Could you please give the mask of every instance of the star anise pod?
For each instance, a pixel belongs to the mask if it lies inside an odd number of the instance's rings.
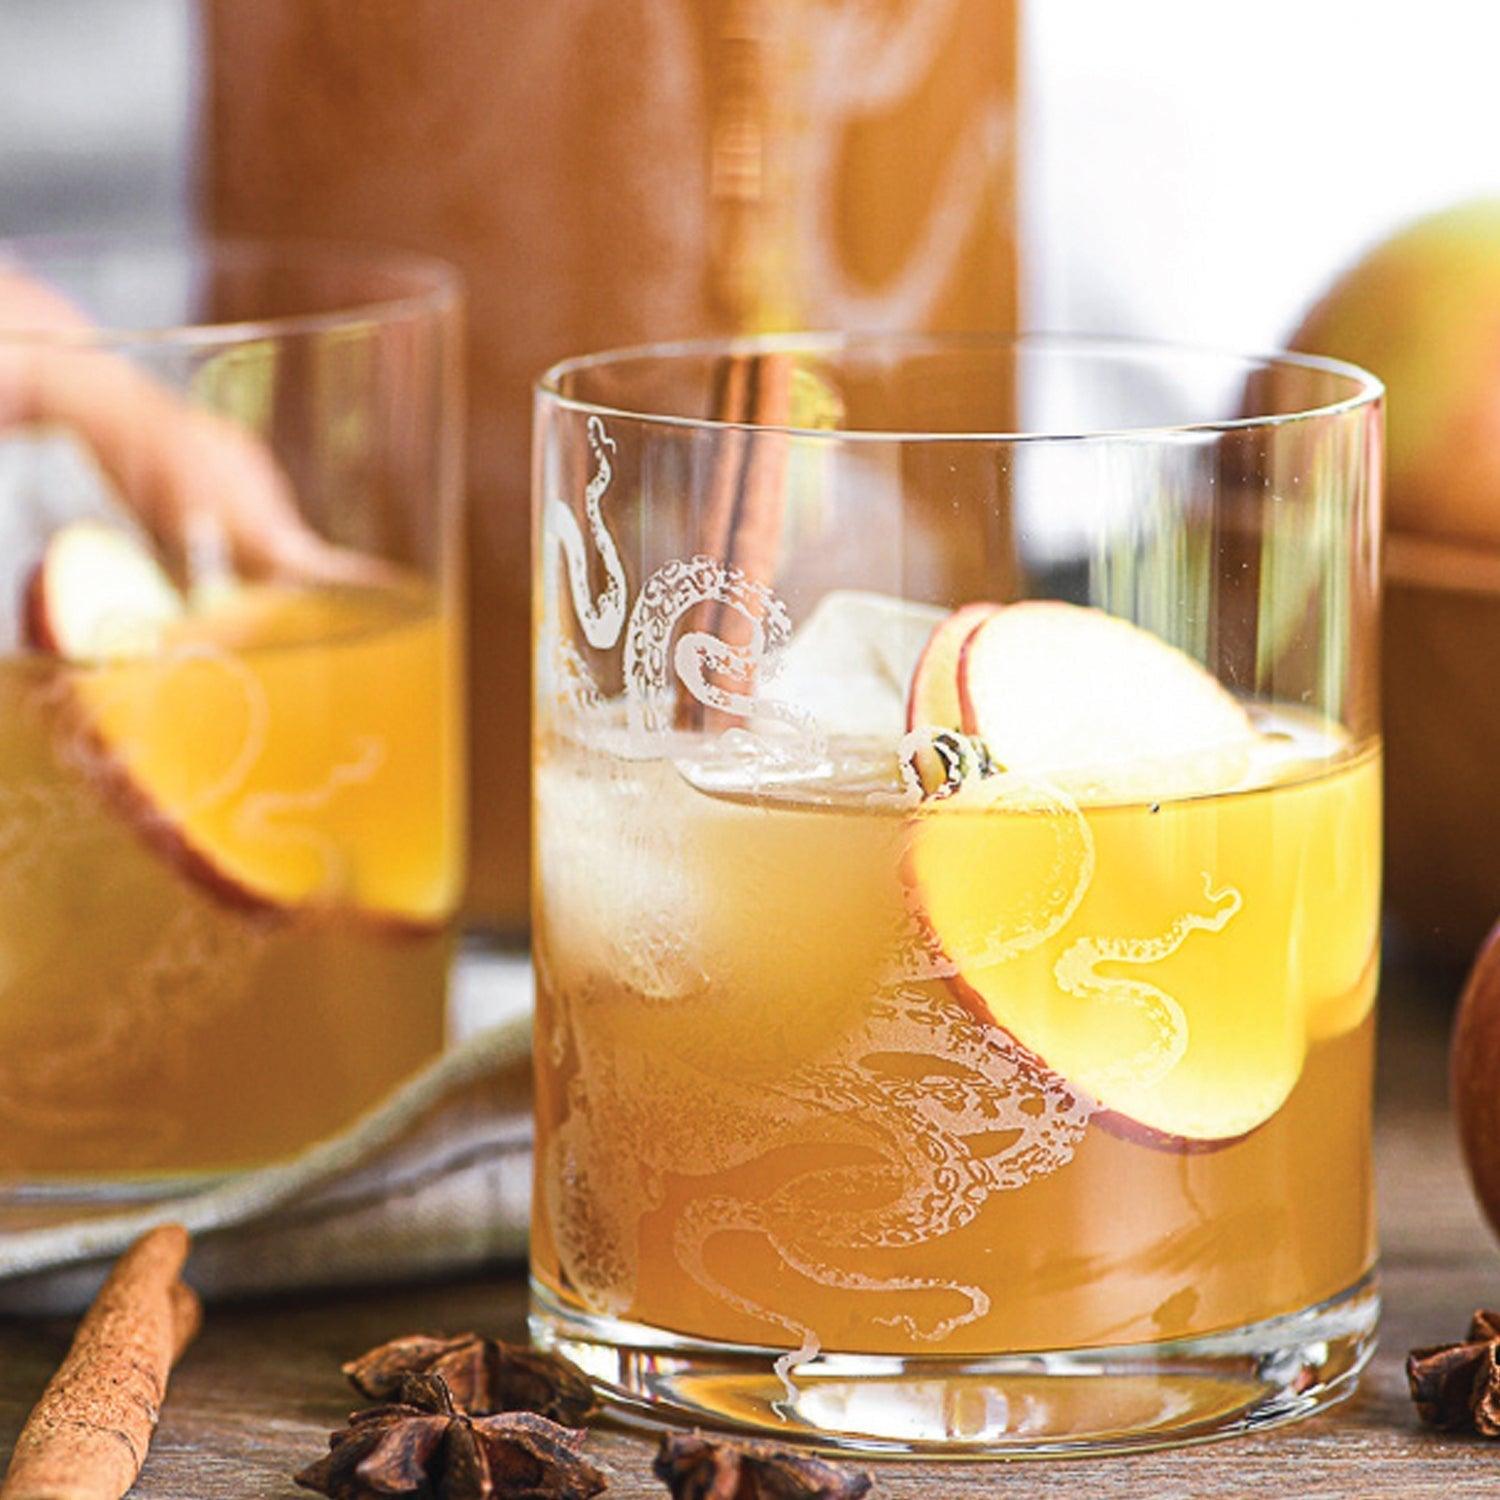
[[[414,1335],[384,1343],[341,1367],[357,1391],[375,1400],[390,1400],[398,1391],[403,1377],[410,1374],[438,1374],[445,1380],[457,1410],[474,1416],[500,1412],[531,1411],[571,1427],[580,1425],[598,1409],[588,1378],[575,1365],[557,1355],[466,1333],[449,1338]]]
[[[1427,1425],[1446,1431],[1472,1430],[1487,1438],[1500,1437],[1500,1313],[1481,1309],[1474,1314],[1464,1342],[1420,1348],[1409,1353],[1406,1366],[1411,1395],[1420,1419]]]
[[[425,1500],[588,1500],[606,1488],[608,1478],[580,1453],[585,1434],[531,1413],[511,1413],[475,1418],[456,1411],[444,1379],[434,1375],[407,1375],[401,1383],[398,1402],[354,1414],[345,1428],[330,1435],[330,1454],[294,1476],[299,1486],[338,1500],[382,1500],[386,1497],[410,1496]]]
[[[676,1500],[857,1500],[868,1493],[872,1481],[867,1473],[850,1470],[806,1454],[763,1443],[735,1443],[712,1439],[700,1433],[664,1434],[652,1469]]]

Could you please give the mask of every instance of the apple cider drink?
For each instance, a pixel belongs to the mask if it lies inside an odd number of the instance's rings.
[[[782,502],[780,553],[631,557],[613,538],[651,536],[645,490],[690,470],[670,456],[682,428],[641,415],[591,405],[584,361],[543,389],[539,478],[543,487],[536,763],[536,1191],[532,1249],[537,1331],[591,1371],[614,1403],[639,1418],[712,1422],[874,1448],[1025,1451],[1192,1437],[1307,1411],[1345,1390],[1366,1354],[1374,1312],[1370,1123],[1380,872],[1380,756],[1369,721],[1271,671],[1248,681],[1106,603],[1004,594],[945,605],[826,583],[792,604],[811,574],[792,546],[882,482],[864,431],[847,438],[856,500],[817,431],[738,434],[739,527],[764,526],[766,472]],[[856,342],[765,357],[799,360],[852,403],[868,392]],[[1216,599],[1222,654],[1236,662],[1237,593]],[[613,398],[642,354],[602,357]],[[582,521],[557,498],[569,480],[582,491]],[[713,530],[713,498],[681,528]],[[1324,605],[1304,591],[1291,630]]]
[[[285,1161],[349,1129],[443,1049],[452,916],[462,891],[462,732],[449,447],[452,284],[444,267],[344,252],[241,246],[65,247],[0,273],[0,330],[0,369],[0,497],[9,530],[0,565],[14,608],[0,635],[0,1226],[24,1228],[95,1203],[160,1201],[226,1175]],[[114,336],[106,324],[135,327],[135,297],[159,313],[173,287],[193,288],[181,328]]]
[[[32,595],[39,650],[0,664],[0,798],[7,808],[3,854],[12,889],[0,912],[6,966],[0,997],[0,1184],[26,1173],[51,1179],[222,1171],[282,1158],[344,1126],[439,1051],[443,1039],[447,913],[457,896],[455,811],[447,793],[457,749],[431,728],[452,654],[451,632],[429,598],[406,590],[312,590],[249,586],[203,610],[150,623],[158,638],[147,653],[89,649],[88,631],[138,633],[147,620],[93,614],[117,583],[127,603],[168,587],[133,546],[104,529],[77,528],[54,535]]]
[[[1379,849],[1379,761],[1373,750],[1328,752],[1326,727],[1271,717],[1233,784],[1145,801],[997,774],[908,807],[873,747],[843,747],[845,780],[786,779],[773,787],[695,772],[699,761],[642,763],[614,773],[578,746],[549,744],[539,760],[544,912],[560,913],[539,932],[539,1158],[546,1197],[533,1252],[539,1276],[560,1298],[696,1337],[898,1355],[1068,1348],[1177,1338],[1266,1319],[1320,1301],[1363,1277],[1374,1256],[1368,1154]]]

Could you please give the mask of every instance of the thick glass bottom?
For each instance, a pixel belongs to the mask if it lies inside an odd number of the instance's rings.
[[[635,1323],[578,1313],[533,1281],[532,1339],[572,1359],[590,1375],[611,1415],[628,1424],[652,1427],[694,1425],[869,1456],[1025,1457],[1118,1452],[1212,1440],[1304,1417],[1348,1397],[1372,1352],[1380,1302],[1373,1272],[1341,1294],[1304,1310],[1232,1330],[1174,1342],[984,1357],[915,1358],[821,1353],[782,1377],[776,1364],[785,1351],[685,1338]]]

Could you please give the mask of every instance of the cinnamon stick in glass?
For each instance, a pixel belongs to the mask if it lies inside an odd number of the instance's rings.
[[[721,421],[744,424],[743,430],[724,434],[700,528],[699,551],[753,582],[771,586],[784,525],[787,436],[758,429],[791,425],[792,356],[778,353],[734,354],[722,360],[714,372],[714,413]],[[749,620],[727,604],[708,605],[708,632],[732,647],[747,644],[754,628]],[[720,712],[682,697],[678,709],[678,728],[723,729],[735,721]],[[753,683],[722,681],[729,690],[750,691]]]

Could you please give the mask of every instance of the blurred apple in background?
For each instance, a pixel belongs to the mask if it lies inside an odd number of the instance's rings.
[[[1500,545],[1500,199],[1471,203],[1422,219],[1383,243],[1347,272],[1312,310],[1293,339],[1293,348],[1345,358],[1375,372],[1387,384],[1388,514],[1390,529]]]
[[[1500,673],[1500,200],[1484,200],[1446,210],[1405,227],[1350,268],[1312,309],[1291,342],[1295,349],[1348,359],[1375,372],[1387,385],[1388,523],[1383,683],[1387,763],[1387,891],[1389,908],[1411,940],[1430,955],[1465,962],[1500,910],[1500,697],[1492,687]]]

